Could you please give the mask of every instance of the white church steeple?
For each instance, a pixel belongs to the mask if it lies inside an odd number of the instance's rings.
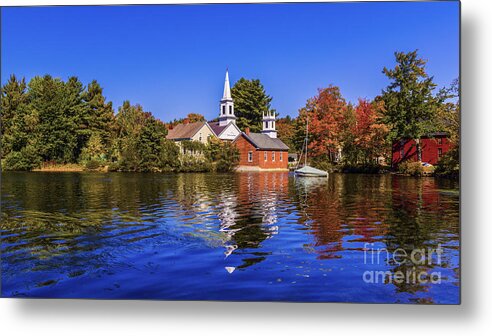
[[[273,111],[269,111],[265,113],[263,113],[263,118],[262,122],[263,126],[262,133],[267,135],[272,138],[277,138],[276,123],[276,119],[275,112]]]
[[[225,100],[232,99],[231,94],[230,85],[229,81],[228,68],[226,71],[224,87],[223,96],[222,100]]]
[[[220,106],[219,123],[220,126],[224,126],[230,123],[236,123],[236,117],[234,113],[234,104],[232,99],[230,86],[229,79],[228,70],[226,70],[225,81],[224,86],[223,97],[220,102]]]

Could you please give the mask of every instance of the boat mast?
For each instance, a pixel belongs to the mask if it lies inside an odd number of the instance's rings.
[[[308,113],[306,113],[306,128],[305,145],[305,165],[303,166],[307,166],[307,162],[308,148]]]

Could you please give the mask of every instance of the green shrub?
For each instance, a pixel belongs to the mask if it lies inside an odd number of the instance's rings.
[[[28,145],[19,151],[13,151],[6,155],[3,168],[4,170],[19,171],[29,171],[40,166],[41,162],[41,159],[36,150],[33,146]]]
[[[85,167],[86,169],[91,170],[97,170],[100,166],[100,162],[96,160],[90,160],[86,163]]]
[[[163,140],[161,144],[160,163],[160,167],[161,171],[165,172],[169,172],[174,171],[179,169],[180,164],[179,157],[180,153],[180,149],[173,141],[169,140]]]
[[[112,172],[116,172],[120,170],[121,169],[119,163],[117,162],[111,162],[108,166],[108,171]]]
[[[460,173],[459,154],[458,148],[453,148],[444,155],[439,162],[434,173],[438,176],[445,177],[458,178]]]
[[[219,172],[230,172],[234,171],[237,166],[239,162],[239,151],[235,145],[229,142],[223,142],[220,148],[221,150],[217,153],[215,170]]]
[[[410,162],[407,161],[400,163],[398,167],[398,172],[404,174],[412,176],[422,176],[424,171],[421,162]]]
[[[195,157],[192,155],[183,155],[181,158],[181,164],[179,168],[180,173],[181,172],[206,172],[211,171],[212,167],[211,163],[209,161],[204,158],[199,157]]]

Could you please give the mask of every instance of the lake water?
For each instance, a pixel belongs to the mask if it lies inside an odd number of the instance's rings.
[[[331,174],[328,179],[296,178],[290,173],[191,174],[73,173],[12,173],[3,173],[1,192],[2,209],[1,234],[2,297],[93,298],[304,301],[404,303],[459,303],[459,190],[456,181],[381,175]]]

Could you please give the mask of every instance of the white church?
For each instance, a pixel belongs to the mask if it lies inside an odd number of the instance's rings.
[[[220,104],[219,116],[218,121],[189,123],[185,124],[179,124],[172,129],[170,129],[166,138],[178,142],[186,140],[199,141],[206,144],[211,137],[216,137],[224,141],[231,141],[237,144],[240,152],[241,159],[239,168],[254,168],[260,170],[283,169],[287,169],[288,153],[288,148],[281,140],[277,138],[276,123],[276,117],[274,112],[264,114],[262,121],[262,129],[261,133],[250,133],[249,129],[241,131],[236,124],[236,117],[234,109],[234,103],[231,93],[228,69],[225,75],[225,80],[223,94]],[[248,146],[240,145],[243,141],[247,142]]]

